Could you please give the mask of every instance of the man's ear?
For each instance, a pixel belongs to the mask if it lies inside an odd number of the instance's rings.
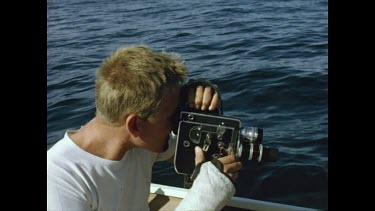
[[[128,130],[134,137],[138,137],[140,134],[140,130],[139,125],[141,118],[134,114],[129,114],[131,115],[127,116],[126,121],[125,123]]]

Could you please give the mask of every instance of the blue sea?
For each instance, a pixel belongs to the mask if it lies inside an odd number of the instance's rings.
[[[65,130],[78,128],[90,120],[95,115],[94,90],[95,73],[102,60],[119,47],[137,44],[144,44],[154,49],[175,52],[180,54],[190,72],[189,78],[206,78],[217,84],[222,95],[224,114],[239,118],[244,126],[260,127],[264,129],[263,145],[279,149],[279,161],[270,163],[245,163],[238,179],[236,196],[306,207],[328,210],[328,4],[327,0],[285,0],[281,1],[269,0],[265,1],[243,0],[230,1],[218,0],[194,0],[186,1],[164,0],[114,0],[110,1],[94,0],[47,0],[47,149],[64,136]],[[155,164],[152,182],[183,187],[183,177],[176,173],[172,164],[160,162]]]

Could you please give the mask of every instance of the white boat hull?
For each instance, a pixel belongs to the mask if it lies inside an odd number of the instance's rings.
[[[182,188],[163,185],[152,183],[150,189],[151,196],[149,197],[150,207],[151,210],[173,210],[186,195],[188,190],[189,189]],[[248,210],[267,211],[312,211],[318,209],[314,209],[302,207],[283,204],[270,202],[251,199],[238,197],[232,197],[231,201],[226,206],[231,207]]]

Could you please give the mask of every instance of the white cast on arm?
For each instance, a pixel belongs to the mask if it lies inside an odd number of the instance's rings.
[[[201,165],[200,173],[199,173],[192,186],[185,197],[176,209],[176,211],[197,210],[207,211],[220,210],[227,204],[235,193],[235,188],[233,184],[227,176],[222,173],[210,162],[206,162]]]

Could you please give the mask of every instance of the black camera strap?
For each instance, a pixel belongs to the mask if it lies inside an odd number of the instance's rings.
[[[210,113],[214,113],[219,115],[223,115],[223,109],[221,97],[220,93],[217,86],[215,85],[210,81],[203,78],[200,78],[196,79],[190,79],[187,83],[182,86],[181,93],[181,106],[182,110],[189,111],[195,111],[195,109],[189,108],[188,103],[188,92],[190,88],[195,88],[199,86],[208,87],[208,86],[212,88],[217,94],[218,92],[219,102],[219,103],[214,111],[209,111]]]
[[[196,112],[196,108],[190,108],[188,104],[188,93],[190,89],[195,89],[199,86],[203,86],[203,88],[207,87],[211,87],[218,95],[219,101],[219,103],[215,109],[216,110],[210,111],[200,111],[200,113],[207,113],[219,115],[223,115],[223,109],[221,96],[218,87],[215,85],[210,81],[203,78],[199,78],[197,79],[191,79],[181,87],[181,94],[179,110],[178,114],[181,111]],[[196,165],[191,175],[185,175],[184,184],[185,188],[190,188],[192,184],[197,177],[200,171],[201,165],[206,162],[209,162],[209,161],[205,161],[205,162],[201,162]],[[234,181],[227,175],[223,172],[223,165],[220,161],[215,158],[215,159],[211,160],[210,162],[216,167],[217,167],[219,171],[229,178],[232,182],[234,185]]]
[[[197,177],[200,172],[201,167],[203,163],[208,162],[210,161],[203,161],[199,163],[198,163],[195,168],[192,174],[189,179],[192,183]],[[223,164],[216,158],[215,158],[210,162],[222,173],[223,173]]]
[[[224,170],[224,166],[223,165],[218,159],[219,158],[215,158],[210,161],[204,161],[197,164],[192,174],[192,175],[189,176],[189,182],[194,182],[194,181],[197,177],[200,172],[201,167],[203,163],[207,162],[211,162],[218,170],[228,178],[229,178],[232,183],[235,184],[236,184],[234,180],[228,175],[222,170]]]
[[[205,161],[201,162],[196,165],[194,170],[192,174],[189,179],[191,182],[195,180],[198,175],[200,171],[201,165],[206,162],[203,162]]]

